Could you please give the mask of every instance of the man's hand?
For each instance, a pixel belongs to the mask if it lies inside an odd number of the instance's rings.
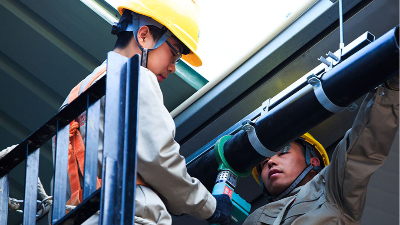
[[[220,194],[222,195],[214,195],[215,198],[217,203],[216,205],[216,209],[213,215],[209,218],[206,220],[210,223],[217,223],[223,225],[229,225],[232,211],[232,203],[228,195],[224,194]]]

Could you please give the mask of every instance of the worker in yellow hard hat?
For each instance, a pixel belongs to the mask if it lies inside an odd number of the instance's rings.
[[[345,135],[336,147],[330,160],[324,148],[317,140],[307,133],[291,143],[289,150],[285,148],[271,157],[267,158],[253,169],[253,176],[262,188],[268,203],[252,212],[242,225],[265,224],[280,224],[284,225],[297,224],[317,225],[324,224],[360,224],[366,199],[367,188],[370,177],[384,162],[388,155],[399,128],[399,75],[396,74],[366,96],[352,127]]]
[[[182,57],[185,61],[194,66],[201,66],[202,62],[196,52],[199,39],[198,7],[194,1],[179,0],[151,1],[131,0],[133,1],[126,1],[117,8],[122,16],[119,22],[113,25],[112,34],[121,35],[133,35],[142,56],[142,66],[146,67],[145,63],[152,54],[150,53],[162,45],[171,47],[170,40],[175,40],[179,45],[180,49],[174,49],[179,51],[175,52],[174,62],[176,62]],[[155,39],[151,45],[146,45],[145,40],[146,36],[140,36],[139,30],[143,25],[149,28]],[[129,38],[122,38],[121,41],[117,41],[116,48],[124,47],[123,39]]]
[[[295,188],[308,182],[320,171],[329,164],[329,158],[323,146],[310,134],[306,133],[296,140],[291,143],[290,150],[290,154],[298,156],[296,157],[283,156],[288,153],[280,152],[270,158],[265,159],[262,163],[253,168],[252,175],[257,182],[263,189],[266,198],[270,201],[276,201],[283,198]],[[279,177],[286,176],[283,178]]]
[[[137,142],[137,185],[135,197],[135,216],[146,223],[152,223],[164,225],[170,225],[172,221],[170,213],[178,215],[183,214],[189,214],[198,219],[207,220],[212,223],[229,224],[232,205],[228,195],[219,195],[213,196],[198,179],[190,176],[187,172],[185,159],[179,153],[180,145],[174,141],[175,125],[173,120],[163,103],[163,98],[159,83],[168,77],[169,73],[175,72],[175,65],[181,58],[194,66],[200,66],[202,62],[196,52],[199,39],[198,7],[194,0],[130,0],[121,4],[118,9],[121,15],[120,21],[112,26],[112,33],[118,37],[113,51],[125,57],[130,58],[136,54],[141,54],[141,66],[140,70]],[[67,204],[76,205],[82,201],[82,180],[83,168],[79,168],[84,159],[78,158],[79,153],[69,156],[68,170],[70,189],[69,195],[70,199]],[[70,152],[77,152],[85,148],[79,143],[85,143],[86,121],[91,121],[84,112],[70,125]],[[62,107],[66,105],[74,99],[94,82],[106,74],[106,63],[113,63],[106,60],[79,84],[73,89]],[[100,137],[103,137],[104,97],[101,106]],[[98,224],[98,216],[94,215],[85,222],[85,224]],[[99,140],[99,152],[103,147],[103,140]],[[97,178],[97,188],[102,181]],[[101,156],[98,164],[102,163]]]

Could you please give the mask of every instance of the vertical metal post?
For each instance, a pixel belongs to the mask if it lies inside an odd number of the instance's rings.
[[[341,53],[340,53],[342,56],[342,50],[344,47],[344,41],[343,24],[343,3],[342,5],[343,0],[339,0],[339,21],[340,25],[339,23],[340,35],[340,43],[339,48],[341,49]]]
[[[69,124],[64,127],[60,129],[60,123],[58,120],[57,125],[57,132],[55,156],[54,184],[53,191],[53,202],[52,221],[52,225],[65,215],[66,205],[67,182],[68,176],[67,170],[68,166],[69,137],[69,129],[70,125]]]
[[[35,224],[36,222],[37,203],[38,181],[39,165],[40,147],[36,150],[29,154],[28,150],[30,145],[26,144],[26,151],[27,157],[26,161],[25,188],[24,204],[23,217],[23,224],[26,225]]]
[[[8,215],[8,210],[9,192],[9,186],[8,175],[4,175],[4,176],[0,178],[0,225],[7,225]]]
[[[134,204],[136,183],[137,141],[138,110],[139,102],[139,69],[140,55],[135,55],[128,61],[127,68],[127,74],[126,101],[125,121],[124,144],[123,154],[124,160],[123,159],[122,194],[121,198],[122,204],[122,212],[121,225],[134,223],[134,211],[135,209]]]
[[[101,100],[96,101],[96,102],[89,106],[89,101],[90,95],[87,95],[87,113],[85,147],[86,145],[85,154],[84,182],[83,195],[83,199],[85,199],[89,196],[96,190],[98,163],[98,152],[99,130],[100,103]]]
[[[105,111],[104,139],[103,158],[102,190],[100,208],[100,224],[120,224],[121,220],[121,195],[122,181],[123,155],[125,120],[125,109],[126,75],[127,65],[126,67],[127,58],[114,52],[109,52],[107,56],[107,74],[106,78]]]

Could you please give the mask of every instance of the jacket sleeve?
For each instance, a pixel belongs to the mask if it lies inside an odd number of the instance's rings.
[[[399,92],[389,90],[383,87],[379,87],[375,93],[369,93],[364,100],[360,108],[359,112],[351,129],[347,131],[344,137],[336,148],[332,158],[330,166],[323,172],[327,178],[326,180],[327,200],[337,205],[342,212],[342,216],[346,217],[349,221],[356,221],[361,219],[362,213],[365,205],[367,188],[368,183],[371,176],[384,162],[388,155],[398,129]]]
[[[161,90],[154,74],[147,70],[142,68],[140,72],[139,107],[138,136],[138,151],[137,162],[138,173],[142,178],[160,197],[166,205],[169,211],[174,214],[180,214],[184,213],[189,214],[199,219],[206,219],[211,217],[216,207],[216,200],[198,179],[191,177],[187,172],[185,159],[179,154],[180,145],[174,141],[175,131],[175,125],[173,120],[163,103],[163,99]]]

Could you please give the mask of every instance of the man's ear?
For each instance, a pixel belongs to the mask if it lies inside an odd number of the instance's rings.
[[[139,44],[142,46],[140,47],[144,47],[146,43],[146,41],[149,41],[149,37],[150,33],[149,28],[147,26],[143,26],[139,28],[137,35]]]
[[[310,160],[310,164],[314,165],[313,166],[313,167],[320,166],[320,162],[319,158],[315,157],[312,157]]]

